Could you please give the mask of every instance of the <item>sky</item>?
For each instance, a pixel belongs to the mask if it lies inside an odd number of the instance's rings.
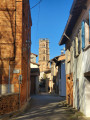
[[[31,12],[32,23],[31,34],[31,52],[35,54],[39,55],[39,39],[42,38],[48,38],[49,40],[50,59],[55,58],[53,57],[57,56],[61,54],[61,49],[65,48],[64,47],[64,45],[60,46],[58,45],[60,44],[58,44],[61,38],[65,28],[68,18],[70,14],[70,10],[73,2],[73,0],[42,0],[40,4],[39,4],[35,7],[33,9],[32,7],[37,4],[40,0],[30,0],[30,4]],[[38,63],[38,59],[37,57],[37,61]]]

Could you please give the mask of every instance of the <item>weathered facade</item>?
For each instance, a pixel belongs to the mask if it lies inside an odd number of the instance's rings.
[[[18,93],[17,96],[19,105],[18,106],[20,107],[26,103],[26,102],[30,97],[30,66],[29,68],[30,62],[30,58],[31,40],[31,24],[32,26],[30,11],[29,0],[20,0],[22,1],[14,0],[0,0],[0,89],[1,99],[5,95],[9,97],[8,94],[12,94],[12,96],[16,93]],[[21,83],[19,88],[19,75],[22,75],[22,85]],[[9,109],[9,111],[7,110],[9,106],[10,105],[5,105],[8,106],[3,108],[7,111],[5,112],[11,112]],[[14,107],[15,103],[10,106]],[[12,98],[7,100],[10,100],[13,98],[13,97],[10,97]],[[5,101],[6,100],[4,100],[3,105]],[[10,101],[8,101],[9,104]],[[18,96],[19,93],[19,97]],[[0,108],[1,110],[1,106]]]
[[[90,117],[90,91],[89,93],[90,89],[90,1],[88,0],[74,0],[70,13],[70,14],[65,30],[63,35],[59,43],[60,45],[65,44],[66,46],[66,78],[67,98],[67,102],[69,103],[82,112],[88,117]]]

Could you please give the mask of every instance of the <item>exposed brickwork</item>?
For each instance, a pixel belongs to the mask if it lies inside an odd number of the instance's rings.
[[[66,76],[66,97],[67,103],[73,106],[73,74],[72,73],[67,75]]]
[[[4,84],[8,85],[9,83],[14,85],[14,93],[19,92],[19,84],[18,79],[21,74],[23,78],[22,83],[20,86],[20,102],[21,106],[24,105],[29,98],[30,96],[30,59],[31,41],[31,24],[32,26],[31,19],[30,8],[29,4],[29,0],[20,0],[19,2],[16,0],[3,0],[5,1],[0,0],[0,38],[0,83],[1,85]],[[20,70],[20,72],[18,73],[13,73],[14,70]],[[10,68],[10,82],[9,79],[9,66]],[[15,105],[15,104],[12,104],[14,109]],[[6,109],[7,112],[7,107],[5,107]],[[8,96],[7,98],[9,99]]]
[[[7,113],[9,113],[15,111],[19,109],[19,101],[18,103],[19,95],[17,94],[9,94],[11,95],[6,95],[0,96],[0,115]]]

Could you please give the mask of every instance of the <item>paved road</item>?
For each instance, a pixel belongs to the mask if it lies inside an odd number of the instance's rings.
[[[78,118],[76,119],[76,116],[74,119],[73,115],[74,117],[75,115],[75,111],[70,108],[66,107],[68,106],[63,105],[64,101],[64,97],[53,96],[44,94],[42,95],[40,95],[32,96],[32,99],[30,104],[25,112],[18,116],[12,119],[13,120],[74,120],[78,120]]]

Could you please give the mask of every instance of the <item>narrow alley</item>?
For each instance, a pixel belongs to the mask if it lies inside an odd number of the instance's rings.
[[[73,109],[65,104],[65,97],[60,97],[56,95],[42,94],[40,95],[36,95],[32,96],[32,99],[29,105],[28,106],[28,107],[24,112],[20,114],[16,117],[15,117],[10,120],[79,120],[78,118],[80,118],[80,120],[84,120],[86,120],[80,117],[77,117],[75,109]],[[79,114],[80,116],[80,113]]]
[[[50,0],[0,0],[0,120],[90,120],[90,0],[68,0]]]

